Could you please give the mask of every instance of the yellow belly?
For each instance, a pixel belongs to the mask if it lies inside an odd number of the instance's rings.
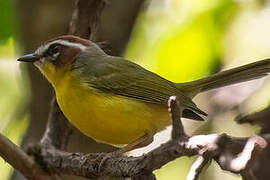
[[[98,92],[94,89],[73,81],[69,79],[55,87],[57,100],[62,111],[72,124],[78,128],[81,132],[97,141],[115,145],[127,144],[145,134],[145,133],[149,133],[153,135],[157,132],[165,128],[171,121],[166,107],[159,105],[147,103],[132,99],[120,96],[116,96]]]

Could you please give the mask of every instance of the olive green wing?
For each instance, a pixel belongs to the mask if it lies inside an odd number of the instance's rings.
[[[156,74],[151,72],[132,62],[118,57],[107,56],[102,58],[92,58],[86,61],[82,68],[81,72],[86,82],[92,87],[102,92],[133,98],[139,100],[150,103],[160,104],[166,106],[168,101],[169,97],[175,95],[180,99],[180,104],[186,108],[192,111],[196,112],[200,114],[207,115],[197,107],[190,98],[186,97],[183,93],[178,90],[175,84],[161,77]]]

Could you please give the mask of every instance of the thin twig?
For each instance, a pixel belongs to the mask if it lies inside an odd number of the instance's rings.
[[[176,96],[172,96],[169,98],[168,105],[168,110],[172,119],[172,126],[174,127],[172,131],[172,139],[175,139],[182,136],[186,136],[185,131],[184,133],[184,128],[181,121],[182,113],[182,109],[180,109],[179,101],[178,101]]]
[[[186,179],[189,180],[198,180],[199,178],[199,176],[205,166],[209,163],[210,159],[211,158],[202,157],[204,156],[199,156],[193,164],[191,168],[190,169],[190,170]]]

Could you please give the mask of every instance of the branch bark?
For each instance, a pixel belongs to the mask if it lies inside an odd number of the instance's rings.
[[[98,27],[100,23],[101,12],[105,6],[105,1],[103,0],[76,0],[75,7],[75,9],[73,13],[72,19],[70,23],[69,30],[69,34],[71,34],[79,36],[86,39],[91,39],[89,40],[95,41],[96,35],[98,31]]]
[[[48,180],[55,180],[59,179],[57,175],[52,175],[52,176],[45,171],[29,156],[22,150],[8,139],[0,133],[0,156],[7,162],[22,173],[26,177],[29,179]]]

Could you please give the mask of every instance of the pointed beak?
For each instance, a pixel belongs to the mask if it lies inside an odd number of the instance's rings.
[[[41,57],[39,55],[33,54],[29,54],[25,55],[21,57],[18,59],[17,60],[17,61],[28,62],[33,62],[38,61]]]

